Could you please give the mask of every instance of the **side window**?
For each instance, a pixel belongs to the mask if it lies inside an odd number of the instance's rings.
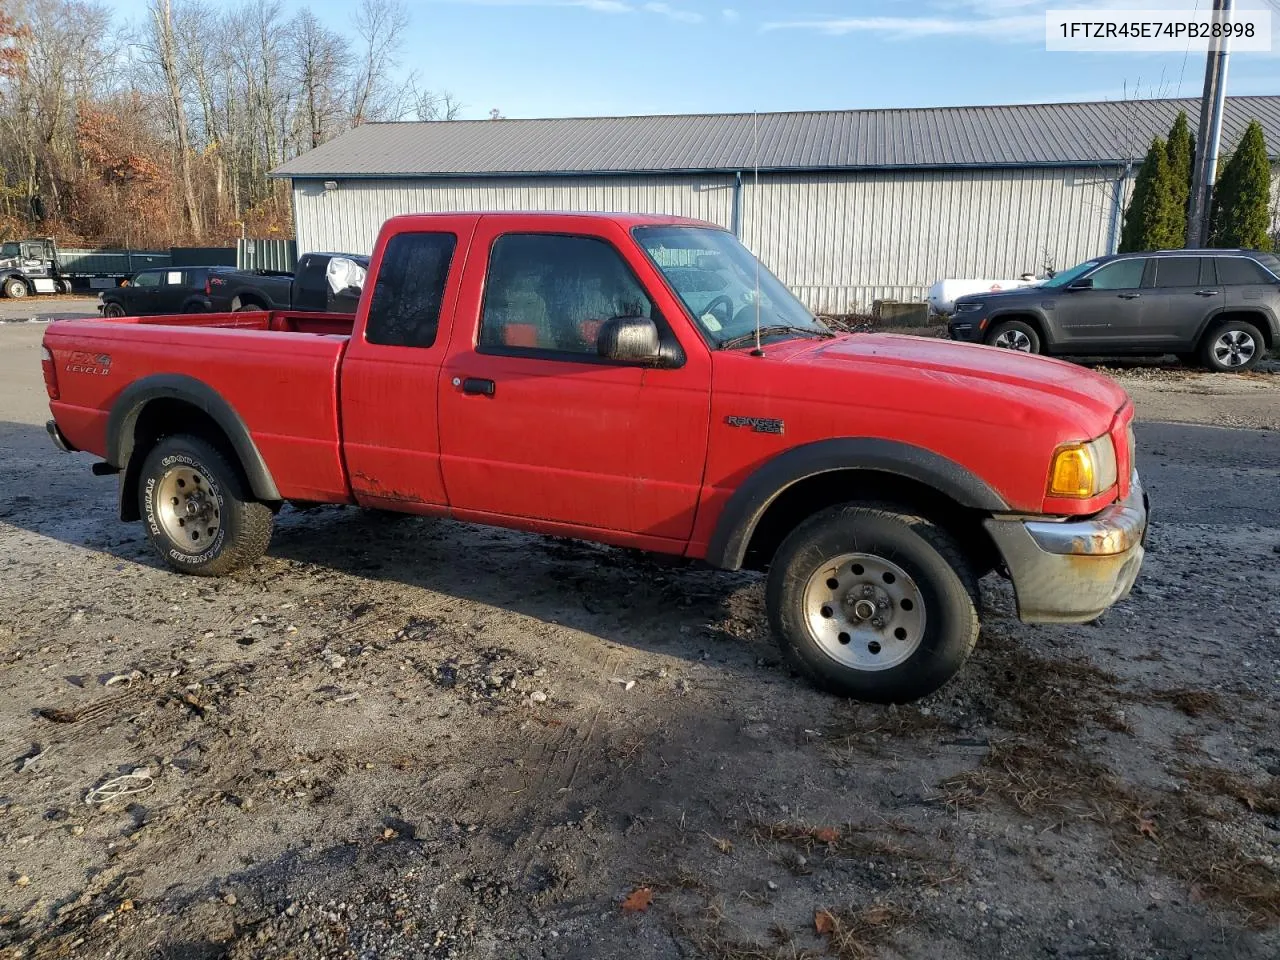
[[[1246,284],[1270,284],[1276,282],[1261,265],[1250,259],[1242,257],[1222,257],[1216,258],[1219,280],[1223,284],[1235,285]]]
[[[152,288],[160,286],[161,274],[153,272],[143,272],[135,276],[132,285],[141,288]]]
[[[457,238],[453,233],[403,233],[392,237],[386,246],[376,280],[365,331],[366,340],[370,343],[393,346],[430,347],[435,343],[444,293]]]
[[[1140,287],[1146,260],[1139,258],[1131,258],[1106,264],[1092,274],[1093,288],[1103,290],[1134,289]]]
[[[1166,258],[1156,258],[1156,273],[1155,286],[1159,288],[1182,287],[1193,287],[1201,284],[1201,257],[1168,257]]]
[[[623,316],[653,317],[652,303],[617,250],[606,241],[594,238],[545,234],[507,234],[496,239],[491,251],[480,333],[480,347],[521,348],[595,356],[600,326],[608,319]]]

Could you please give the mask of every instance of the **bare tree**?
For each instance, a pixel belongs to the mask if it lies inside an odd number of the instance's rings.
[[[353,80],[350,105],[350,117],[353,126],[372,120],[388,119],[400,115],[400,96],[390,90],[397,65],[402,33],[408,28],[409,16],[401,0],[362,0],[355,22],[362,45]]]
[[[192,169],[192,154],[187,121],[185,97],[182,89],[180,60],[173,8],[173,0],[149,0],[150,28],[148,39],[148,51],[153,66],[162,76],[167,95],[171,121],[176,139],[176,149],[187,223],[193,236],[199,237],[202,232],[202,220],[196,199]]]
[[[289,23],[288,73],[290,82],[298,89],[301,100],[299,118],[306,132],[306,140],[299,146],[314,148],[331,138],[338,130],[344,119],[343,100],[352,62],[342,37],[322,24],[309,9],[303,8]]]

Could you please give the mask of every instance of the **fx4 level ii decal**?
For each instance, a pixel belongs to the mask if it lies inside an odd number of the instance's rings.
[[[87,352],[75,351],[69,355],[65,370],[71,373],[79,373],[104,376],[110,373],[111,356],[107,354],[95,354]]]
[[[768,434],[782,435],[784,431],[784,420],[770,418],[731,416],[726,416],[725,421],[729,426],[738,427],[750,427],[754,432]]]

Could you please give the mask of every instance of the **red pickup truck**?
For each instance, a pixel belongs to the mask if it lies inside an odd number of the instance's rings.
[[[477,213],[396,217],[383,225],[355,317],[273,312],[58,321],[44,335],[43,363],[56,445],[101,456],[96,472],[120,474],[121,519],[143,520],[160,555],[179,572],[225,574],[263,555],[282,504],[322,502],[449,517],[698,558],[718,568],[767,570],[767,613],[782,649],[796,670],[827,690],[870,701],[904,701],[932,692],[957,672],[977,641],[980,577],[996,569],[1011,578],[1024,621],[1087,621],[1127,595],[1142,562],[1148,507],[1134,467],[1131,403],[1113,382],[1067,363],[975,345],[888,335],[838,335],[819,322],[727,231],[695,220],[635,215]]]

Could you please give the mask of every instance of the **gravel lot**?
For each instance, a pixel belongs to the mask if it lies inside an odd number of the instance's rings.
[[[1139,404],[1140,465],[1155,506],[1151,556],[1134,596],[1091,626],[1027,628],[1013,619],[1007,586],[984,582],[985,630],[970,665],[941,693],[905,709],[856,706],[811,691],[785,672],[763,625],[760,580],[583,544],[441,522],[388,520],[341,508],[282,513],[269,557],[241,575],[215,582],[179,577],[158,565],[139,526],[114,519],[115,479],[92,477],[89,456],[57,454],[45,436],[38,325],[0,325],[0,935],[0,957],[725,958],[1276,958],[1280,949],[1280,432],[1280,380],[1268,374],[1236,379],[1137,366],[1114,371]],[[138,791],[111,798],[108,784]]]

